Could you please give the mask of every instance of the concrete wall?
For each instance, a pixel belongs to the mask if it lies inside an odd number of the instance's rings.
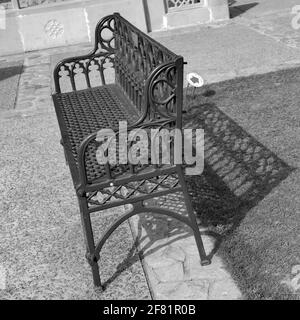
[[[160,31],[175,28],[195,25],[229,19],[229,15],[228,0],[202,0],[199,4],[183,6],[179,8],[173,8],[169,9],[167,5],[167,0],[144,0],[145,15],[146,17],[148,27],[148,31]]]
[[[186,6],[181,8],[169,10],[165,15],[164,19],[165,21],[165,28],[169,29],[179,27],[186,26],[190,26],[198,24],[209,23],[217,21],[229,19],[229,15],[228,0],[202,0],[199,4]]]
[[[71,5],[63,6],[63,10],[57,6],[48,7],[46,12],[42,6],[34,9],[19,10],[18,18],[19,32],[21,33],[23,41],[23,47],[24,51],[28,51],[37,50],[43,48],[48,48],[73,44],[85,42],[89,42],[88,25],[86,20],[85,9],[78,3]]]
[[[94,34],[95,26],[101,18],[116,11],[121,13],[125,18],[142,30],[147,32],[146,22],[142,0],[89,0],[85,1],[79,0],[63,2],[17,10],[7,10],[6,19],[6,30],[0,30],[0,56],[4,55],[60,46],[66,46],[72,44],[94,41]]]
[[[184,8],[173,9],[169,10],[165,0],[75,0],[33,7],[17,10],[6,10],[6,29],[0,29],[0,56],[4,55],[48,48],[93,41],[95,27],[98,21],[103,17],[114,12],[119,12],[132,23],[145,32],[156,31],[215,21],[229,18],[228,4],[226,0],[203,0],[200,5],[188,6]]]
[[[89,1],[89,5],[85,7],[88,19],[88,24],[92,33],[95,31],[95,27],[99,20],[99,15],[104,16],[111,14],[115,12],[119,12],[122,16],[143,31],[147,32],[146,22],[145,17],[143,5],[143,0],[105,0],[99,1],[100,0]]]
[[[17,12],[11,11],[6,14],[6,28],[4,29],[0,29],[0,56],[3,55],[13,53],[18,53],[23,52],[23,40],[21,35],[19,31]]]

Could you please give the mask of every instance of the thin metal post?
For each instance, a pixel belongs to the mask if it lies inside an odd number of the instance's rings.
[[[95,255],[95,244],[92,226],[91,222],[90,213],[88,212],[88,208],[86,196],[79,197],[78,195],[78,199],[80,208],[81,220],[85,239],[87,250],[86,257],[91,267],[92,271],[93,278],[94,284],[97,287],[101,287],[101,281],[99,272],[99,268]]]
[[[20,5],[19,0],[11,0],[12,6],[13,9],[17,9],[17,10],[21,9]]]
[[[196,219],[188,192],[185,179],[184,176],[182,167],[178,165],[177,168],[178,177],[181,185],[184,197],[186,207],[189,218],[190,219],[197,247],[199,252],[201,263],[202,266],[209,265],[211,262],[207,255],[206,254],[200,232]]]

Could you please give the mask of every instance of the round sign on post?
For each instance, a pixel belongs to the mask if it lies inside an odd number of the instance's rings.
[[[185,102],[186,100],[186,108],[188,109],[195,98],[197,94],[196,90],[204,85],[204,81],[202,77],[198,74],[194,72],[190,73],[188,73],[186,78],[187,80],[186,97]]]
[[[202,87],[204,85],[204,81],[202,77],[196,73],[191,73],[187,74],[187,79],[188,85],[198,88],[196,87]]]

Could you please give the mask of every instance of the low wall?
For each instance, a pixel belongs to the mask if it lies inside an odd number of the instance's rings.
[[[194,0],[192,5],[185,4],[185,1],[174,1],[178,7],[170,7],[168,0],[72,0],[68,1],[20,9],[6,10],[6,29],[0,28],[0,56],[5,55],[68,45],[93,41],[95,27],[98,21],[103,17],[117,11],[132,23],[145,32],[156,31],[185,26],[216,21],[229,18],[228,5],[227,0]]]
[[[0,56],[10,54],[55,47],[86,42],[90,42],[94,40],[94,34],[95,26],[101,18],[116,11],[142,30],[147,32],[147,28],[142,0],[103,0],[77,1],[75,0],[27,8],[19,10],[6,10],[6,29],[0,29]]]
[[[174,6],[169,5],[164,15],[163,15],[161,23],[163,28],[166,29],[177,28],[185,26],[190,26],[207,23],[216,22],[216,21],[229,19],[229,15],[228,0],[191,0],[188,4],[183,0],[170,1]]]

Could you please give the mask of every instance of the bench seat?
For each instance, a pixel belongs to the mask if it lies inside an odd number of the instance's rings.
[[[74,183],[78,183],[78,153],[79,147],[83,140],[91,134],[101,129],[108,128],[118,128],[119,121],[126,120],[129,125],[134,123],[138,118],[138,114],[131,101],[126,96],[118,84],[111,84],[102,86],[76,91],[66,93],[54,94],[53,96],[55,108],[61,132],[62,139],[62,143],[66,152],[66,157],[71,169],[72,175],[75,180]],[[87,155],[87,170],[88,180],[91,181],[100,178],[104,174],[100,167],[95,156],[95,149],[91,146]]]

